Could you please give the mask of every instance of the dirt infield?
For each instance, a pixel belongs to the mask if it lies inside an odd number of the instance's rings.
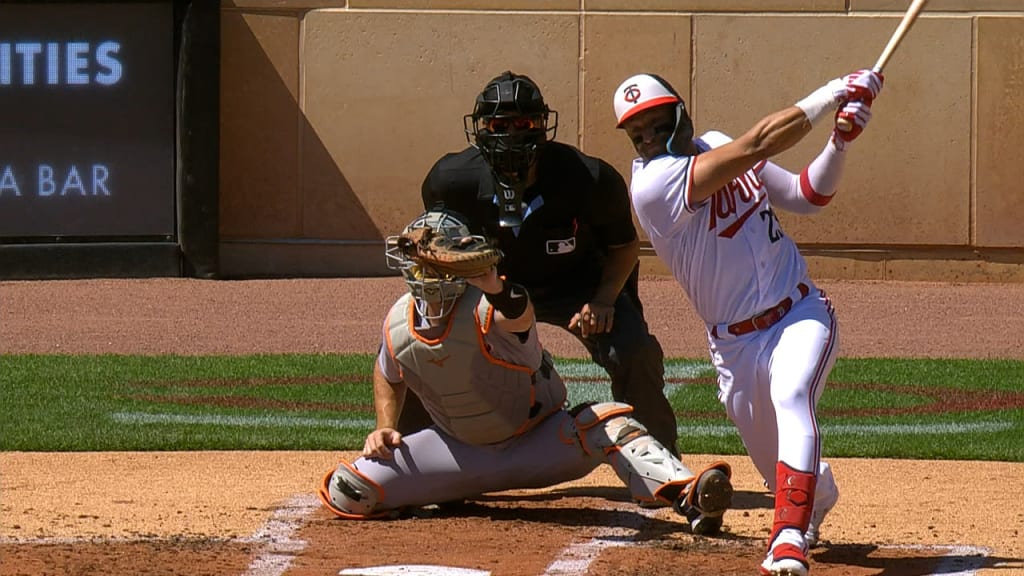
[[[342,522],[325,513],[312,495],[315,482],[345,454],[326,452],[164,452],[156,453],[0,453],[0,576],[53,574],[280,575],[338,574],[339,570],[386,564],[459,566],[499,575],[753,574],[762,555],[773,506],[746,457],[730,457],[738,493],[721,538],[695,538],[686,533],[669,510],[640,510],[625,501],[616,477],[605,467],[580,481],[545,490],[498,493],[425,517],[379,522]],[[238,354],[264,352],[373,352],[378,344],[381,315],[405,287],[397,278],[218,282],[181,279],[114,281],[0,282],[0,353],[123,353]],[[843,494],[811,559],[814,575],[1024,575],[1024,507],[1019,496],[1024,480],[1024,464],[831,459]],[[952,285],[913,283],[821,282],[836,304],[841,324],[840,354],[849,357],[917,357],[1024,358],[1024,285]],[[673,281],[648,279],[641,286],[647,317],[670,357],[705,357],[703,329]],[[581,357],[582,347],[557,329],[542,326],[542,337],[557,356]],[[686,462],[697,469],[716,457],[688,454]]]

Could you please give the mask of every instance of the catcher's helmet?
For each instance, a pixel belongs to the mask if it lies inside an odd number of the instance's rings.
[[[464,116],[464,128],[469,144],[480,150],[501,186],[512,189],[518,184],[526,182],[530,166],[535,162],[540,148],[549,140],[554,139],[557,128],[557,112],[550,109],[545,103],[539,88],[529,77],[506,71],[489,82],[477,97],[473,112]]]
[[[614,96],[614,107],[617,120],[617,128],[621,128],[625,121],[639,112],[662,105],[675,104],[676,120],[675,128],[666,145],[668,152],[674,155],[684,154],[693,137],[693,126],[682,98],[668,82],[655,74],[639,74],[626,79],[617,89]]]
[[[389,268],[401,272],[415,301],[416,308],[422,318],[437,319],[445,317],[453,309],[458,297],[464,293],[466,286],[464,279],[423,268],[407,257],[399,246],[399,234],[386,238],[386,262]],[[437,234],[443,235],[457,245],[463,237],[483,238],[472,235],[463,217],[454,211],[442,209],[434,209],[421,213],[404,228],[403,234],[418,228],[429,227]],[[430,311],[433,304],[434,311]]]

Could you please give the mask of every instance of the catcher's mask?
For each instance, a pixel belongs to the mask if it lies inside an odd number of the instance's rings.
[[[617,120],[616,127],[621,129],[625,121],[637,113],[658,106],[669,104],[675,104],[675,125],[665,147],[671,155],[685,155],[693,136],[693,125],[682,98],[668,82],[655,74],[637,74],[623,81],[614,93],[614,108]]]
[[[466,283],[464,279],[422,267],[407,257],[399,246],[398,240],[400,236],[396,235],[386,238],[386,261],[389,268],[401,272],[415,301],[417,312],[425,319],[441,319],[448,315],[454,307],[457,300],[465,291]],[[471,234],[462,217],[453,211],[440,209],[434,209],[421,214],[406,226],[402,233],[406,233],[418,228],[429,227],[436,233],[444,235],[456,244],[464,237],[483,238]]]
[[[497,193],[499,208],[499,224],[503,226],[516,226],[522,223],[522,190],[527,181],[530,167],[535,163],[540,149],[548,141],[554,139],[557,128],[557,112],[548,108],[538,87],[529,77],[506,71],[489,82],[477,97],[473,113],[464,116],[464,127],[469,144],[480,150],[489,165],[501,189]]]

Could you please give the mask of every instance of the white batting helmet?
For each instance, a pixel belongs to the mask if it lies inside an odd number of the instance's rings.
[[[659,77],[649,74],[639,74],[626,79],[618,88],[615,93],[614,105],[617,121],[617,127],[621,127],[623,122],[637,113],[659,105],[683,102],[678,94],[665,82]]]
[[[638,113],[661,105],[676,104],[676,125],[672,135],[667,144],[668,151],[673,154],[680,154],[685,151],[693,134],[693,126],[686,110],[684,101],[675,89],[665,80],[654,74],[643,73],[632,76],[620,84],[614,95],[614,107],[617,120],[617,128],[621,128],[624,121]]]

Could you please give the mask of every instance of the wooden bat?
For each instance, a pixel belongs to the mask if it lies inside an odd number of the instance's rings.
[[[902,41],[915,21],[927,2],[927,0],[913,0],[904,15],[899,25],[892,35],[873,68],[876,73],[881,72],[896,49]],[[848,131],[852,128],[852,124],[844,118],[837,119],[837,125],[840,130]]]

